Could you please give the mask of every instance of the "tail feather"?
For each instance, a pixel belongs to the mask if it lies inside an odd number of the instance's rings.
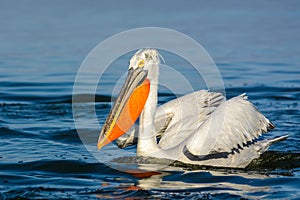
[[[269,147],[273,144],[284,140],[288,138],[290,136],[288,135],[285,135],[277,137],[271,139],[267,139],[260,141],[256,147],[258,147],[257,151],[258,155],[260,155],[266,151],[267,151]]]
[[[278,137],[268,140],[267,145],[268,146],[272,145],[273,144],[284,140],[288,138],[289,136],[290,135],[286,135]]]

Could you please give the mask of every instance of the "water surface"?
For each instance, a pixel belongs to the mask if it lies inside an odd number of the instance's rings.
[[[245,198],[281,198],[292,199],[300,196],[300,175],[296,157],[290,165],[274,162],[275,168],[271,168],[266,165],[246,170],[222,169],[206,169],[187,166],[171,166],[158,172],[133,174],[120,171],[99,162],[90,154],[82,143],[75,128],[72,112],[72,91],[75,77],[81,63],[87,55],[97,44],[113,34],[135,27],[152,26],[166,27],[183,32],[202,44],[217,64],[225,84],[227,98],[247,92],[250,100],[276,125],[276,129],[264,137],[271,137],[286,134],[291,135],[287,140],[273,145],[270,150],[284,154],[275,154],[286,158],[294,153],[299,153],[300,91],[300,49],[299,45],[300,17],[300,6],[298,1],[230,2],[223,3],[218,1],[207,2],[153,1],[146,3],[139,1],[122,2],[110,1],[64,1],[40,1],[2,2],[0,8],[0,172],[0,199],[21,198],[39,198],[43,199],[72,198],[78,199],[89,198],[205,198],[213,199],[226,198],[236,199]],[[125,73],[131,53],[118,59],[106,74],[105,87],[98,88],[95,105],[100,127],[103,123],[111,107],[111,94],[117,79]],[[172,55],[164,54],[167,64],[177,69],[186,64],[186,62],[174,59]],[[159,102],[163,103],[175,97],[166,88],[160,88]],[[82,103],[82,115],[89,119],[88,107],[91,103]],[[193,78],[193,72],[183,68],[196,87],[197,83]],[[134,153],[134,147],[127,149],[128,153]],[[88,130],[95,134],[99,130]],[[89,87],[88,80],[85,87]]]

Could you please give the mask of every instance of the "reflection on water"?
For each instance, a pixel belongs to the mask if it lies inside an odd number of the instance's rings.
[[[241,196],[248,193],[264,192],[268,192],[271,188],[268,186],[259,186],[251,185],[251,182],[255,181],[256,183],[259,179],[268,178],[264,175],[256,174],[258,175],[243,173],[245,174],[240,173],[237,175],[235,174],[225,173],[214,171],[184,171],[175,175],[173,171],[170,173],[166,172],[146,178],[139,180],[137,186],[143,189],[147,190],[180,192],[189,191],[193,192],[194,191],[200,192],[209,190],[213,193],[219,191],[230,194],[235,195]],[[255,197],[250,195],[245,195],[245,197],[250,198]],[[239,179],[239,182],[231,182],[235,179]],[[196,179],[192,177],[198,177]]]
[[[138,179],[134,185],[124,185],[123,190],[128,191],[151,191],[151,194],[169,192],[176,194],[185,194],[185,197],[195,197],[207,192],[214,194],[229,194],[233,196],[249,198],[260,198],[267,197],[271,194],[276,192],[280,187],[284,187],[284,183],[289,183],[290,179],[298,172],[297,168],[300,168],[300,154],[295,154],[276,152],[268,152],[260,158],[252,162],[247,169],[239,169],[217,168],[206,166],[200,166],[174,162],[170,164],[169,160],[153,158],[133,157],[119,157],[115,158],[109,162],[110,166],[114,168],[122,171]],[[289,194],[290,197],[298,195],[293,195]],[[281,159],[281,162],[276,162]],[[266,168],[267,165],[271,168]],[[267,160],[264,158],[270,158]]]
[[[265,170],[261,171],[252,170],[230,169],[224,169],[196,170],[189,170],[184,167],[180,167],[164,166],[160,164],[138,164],[120,163],[117,164],[127,173],[138,179],[134,185],[129,184],[125,184],[122,186],[117,186],[118,190],[122,188],[123,191],[150,191],[152,195],[164,193],[170,193],[184,197],[196,197],[205,196],[211,194],[220,195],[220,197],[227,196],[223,194],[230,194],[231,197],[262,198],[267,197],[271,194],[276,193],[279,188],[284,187],[284,184],[289,183],[290,179],[288,176],[284,176],[272,173],[272,171]],[[287,194],[291,197],[297,197],[297,194]],[[124,160],[128,161],[129,159],[120,158],[118,161]],[[108,187],[112,187],[104,184],[103,188]],[[161,169],[160,171],[151,171],[152,170]],[[99,192],[98,197],[103,197]],[[114,195],[109,197],[115,197]]]

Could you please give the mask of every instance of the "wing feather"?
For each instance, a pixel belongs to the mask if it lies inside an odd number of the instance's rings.
[[[255,140],[264,133],[275,127],[265,116],[258,111],[252,103],[247,100],[247,96],[244,94],[222,103],[203,124],[186,143],[190,151],[197,155],[205,155],[211,152],[232,152],[232,150],[240,148]]]

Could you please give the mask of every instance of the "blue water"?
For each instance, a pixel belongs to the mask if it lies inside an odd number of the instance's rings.
[[[205,199],[276,198],[294,199],[300,196],[299,156],[295,161],[296,165],[286,166],[278,161],[273,164],[272,168],[264,168],[243,170],[223,169],[210,169],[182,167],[172,167],[149,175],[142,174],[138,177],[115,169],[97,161],[82,143],[75,128],[72,112],[72,91],[76,73],[85,57],[100,42],[112,35],[132,28],[150,26],[164,27],[179,31],[192,37],[204,47],[216,63],[224,81],[228,98],[246,92],[253,103],[277,126],[266,138],[286,134],[291,135],[287,140],[273,145],[270,150],[288,155],[293,155],[300,152],[300,101],[300,1],[253,1],[249,2],[219,1],[202,2],[194,1],[187,2],[179,1],[133,1],[127,2],[119,1],[0,1],[0,199],[22,198],[29,199],[70,198],[74,199],[117,198],[201,198]],[[107,74],[112,79],[107,79],[105,88],[97,90],[96,106],[97,116],[101,127],[110,109],[110,91],[114,86],[116,73],[125,73],[128,63],[129,54],[120,58]],[[161,88],[159,102],[163,103],[172,98],[173,94]],[[164,56],[170,66],[178,66],[182,64],[166,54]],[[193,80],[193,71],[185,71]],[[83,116],[89,118],[89,112],[82,111]],[[134,153],[134,147],[127,150]]]

